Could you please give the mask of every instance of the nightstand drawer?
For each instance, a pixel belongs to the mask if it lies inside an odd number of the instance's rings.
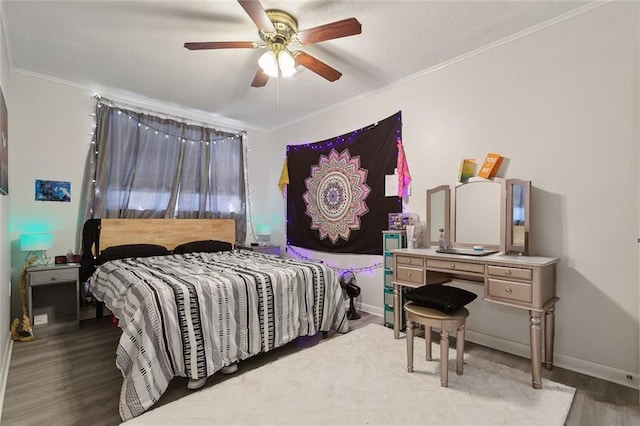
[[[424,266],[424,258],[420,257],[416,257],[401,255],[397,255],[397,265],[408,265],[413,266],[420,267]]]
[[[53,270],[51,269],[43,271],[35,271],[29,272],[29,282],[31,286],[45,285],[58,282],[75,281],[78,279],[78,268],[66,268],[59,270]]]
[[[532,270],[523,268],[514,268],[495,266],[488,266],[488,275],[492,276],[517,279],[530,280],[532,279]]]
[[[506,281],[489,278],[487,286],[487,297],[527,303],[532,303],[532,286],[527,283],[522,283],[510,281]]]
[[[417,284],[424,285],[424,270],[416,268],[402,267],[399,266],[396,271],[396,281]]]

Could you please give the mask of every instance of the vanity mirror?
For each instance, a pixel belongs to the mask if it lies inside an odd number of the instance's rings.
[[[506,179],[506,243],[505,252],[525,255],[529,255],[530,215],[530,203],[531,181],[527,181],[518,179]]]
[[[447,184],[427,190],[427,215],[426,219],[427,231],[426,242],[427,246],[439,246],[440,229],[443,228],[446,243],[452,252],[460,251],[463,255],[475,246],[483,246],[483,251],[472,255],[482,255],[497,251],[509,254],[529,255],[531,222],[530,213],[531,181],[516,179],[503,179],[499,178],[487,179],[473,177],[456,185],[452,194]]]
[[[485,250],[502,250],[504,238],[504,213],[503,180],[499,178],[488,179],[478,178],[469,178],[466,182],[457,184],[454,191],[453,200],[453,213],[451,226],[452,242],[453,247],[470,248],[481,245]]]
[[[439,247],[440,233],[440,229],[443,229],[445,245],[449,247],[450,217],[450,189],[448,185],[442,185],[426,191],[426,228],[427,232],[426,245]]]

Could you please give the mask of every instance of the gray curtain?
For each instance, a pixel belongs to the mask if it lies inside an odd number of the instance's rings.
[[[151,115],[126,109],[100,97],[96,102],[96,129],[93,145],[96,149],[90,150],[87,160],[84,185],[84,213],[79,227],[89,218],[231,218],[236,220],[236,240],[243,242],[246,235],[246,208],[243,133],[224,131]]]

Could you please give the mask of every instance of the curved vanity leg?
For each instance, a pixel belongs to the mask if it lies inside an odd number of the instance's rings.
[[[549,370],[553,370],[554,337],[555,327],[555,305],[551,305],[545,312],[545,367]]]
[[[400,314],[400,310],[404,308],[400,304],[400,289],[398,285],[394,283],[393,288],[393,308],[394,322],[393,326],[394,332],[394,338],[397,339],[399,338],[400,322],[401,315]]]
[[[542,389],[541,376],[541,313],[536,311],[530,310],[530,348],[531,354],[532,376],[532,384],[534,389]]]

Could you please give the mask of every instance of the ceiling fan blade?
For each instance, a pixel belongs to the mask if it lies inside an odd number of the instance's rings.
[[[337,80],[343,75],[340,72],[314,57],[302,51],[297,51],[293,53],[295,60],[296,64],[303,66],[319,75],[328,80],[332,82]]]
[[[260,46],[257,43],[253,42],[227,41],[229,42],[189,42],[184,44],[184,47],[190,50],[217,49],[238,48],[256,48]]]
[[[323,41],[360,34],[362,31],[360,22],[355,18],[349,18],[342,20],[297,32],[296,38],[301,45],[306,45]]]
[[[269,76],[265,74],[261,68],[258,68],[258,69],[251,84],[252,87],[261,87],[265,86],[269,78]]]
[[[265,10],[259,2],[254,0],[237,0],[254,22],[260,31],[270,33],[277,32],[273,24],[266,13]]]

